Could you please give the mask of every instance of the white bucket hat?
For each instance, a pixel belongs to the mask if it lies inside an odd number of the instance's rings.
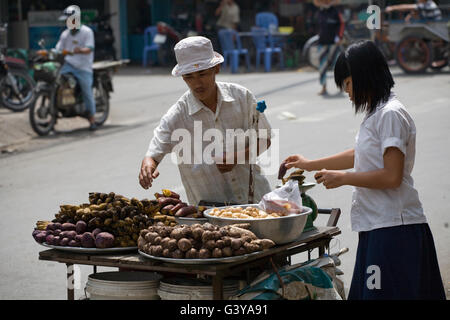
[[[223,56],[213,50],[212,44],[210,40],[201,36],[194,36],[183,39],[175,45],[174,50],[176,58],[178,64],[173,68],[172,73],[173,76],[180,76],[186,74],[211,68],[223,62],[224,60]]]

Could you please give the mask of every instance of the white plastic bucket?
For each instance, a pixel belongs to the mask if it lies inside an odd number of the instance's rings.
[[[213,288],[210,281],[200,279],[178,278],[170,278],[161,280],[159,285],[158,294],[162,300],[213,300]],[[234,295],[239,291],[239,281],[223,281],[223,299],[225,300]]]
[[[94,300],[160,300],[157,291],[162,276],[156,273],[142,272],[104,272],[89,275],[85,290],[89,295],[89,299]]]

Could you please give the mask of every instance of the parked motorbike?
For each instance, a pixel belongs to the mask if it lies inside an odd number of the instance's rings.
[[[19,112],[25,110],[33,103],[35,82],[32,77],[28,73],[28,69],[26,63],[21,59],[5,56],[5,51],[7,47],[6,38],[7,25],[0,25],[0,104],[9,109],[15,112]]]
[[[34,131],[41,136],[47,135],[53,130],[58,118],[82,117],[87,118],[88,116],[83,100],[81,89],[75,76],[71,73],[65,74],[60,74],[60,70],[64,62],[64,56],[71,52],[59,52],[54,49],[48,51],[44,49],[37,52],[37,56],[34,60],[34,72],[37,83],[36,92],[36,98],[34,103],[30,108],[29,116],[31,125]],[[110,94],[113,90],[112,77],[113,71],[120,66],[130,61],[128,60],[122,60],[120,61],[102,61],[94,63],[93,68],[94,75],[93,86],[94,96],[96,104],[95,122],[99,127],[106,121],[109,114],[110,103],[109,105]],[[42,39],[38,44],[44,48],[44,43]]]

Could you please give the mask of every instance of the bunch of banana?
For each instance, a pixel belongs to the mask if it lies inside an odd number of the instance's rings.
[[[36,225],[36,229],[39,230],[46,230],[47,226],[47,225],[51,223],[50,221],[39,221],[41,220],[37,221]]]

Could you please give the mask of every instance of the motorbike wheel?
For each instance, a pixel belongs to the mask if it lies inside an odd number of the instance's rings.
[[[48,135],[53,129],[57,119],[56,113],[52,109],[52,96],[50,91],[43,90],[37,93],[34,102],[31,106],[29,111],[29,115],[30,123],[33,129],[38,135],[43,136]]]
[[[101,83],[97,86],[99,87],[94,87],[94,96],[96,104],[96,112],[94,116],[95,122],[98,126],[102,126],[107,119],[109,114],[109,97],[107,92],[102,84]]]
[[[0,82],[0,104],[6,108],[15,112],[20,112],[30,107],[33,102],[35,96],[34,93],[35,86],[35,82],[26,70],[18,69],[14,68],[10,68],[8,72],[12,75],[17,86],[20,96],[15,93],[12,83],[11,85],[7,74]]]
[[[407,73],[414,74],[423,73],[430,66],[432,58],[431,44],[420,38],[414,36],[410,36],[403,39],[399,42],[396,48],[395,56],[397,63],[403,71]]]

